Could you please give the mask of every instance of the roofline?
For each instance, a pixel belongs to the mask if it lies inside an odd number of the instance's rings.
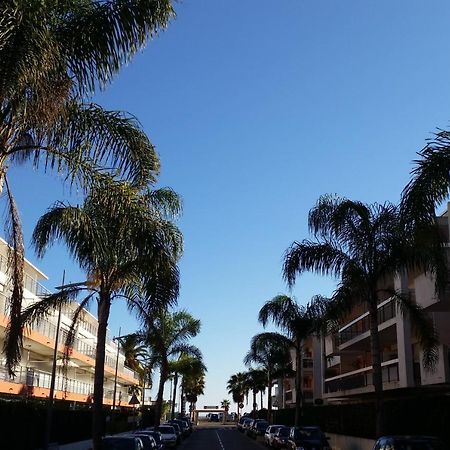
[[[44,273],[28,260],[29,259],[24,258],[25,262],[29,265],[36,271],[46,280],[48,280],[49,279],[47,275]],[[8,243],[7,241],[0,237],[0,242],[4,243],[6,246],[11,247]]]

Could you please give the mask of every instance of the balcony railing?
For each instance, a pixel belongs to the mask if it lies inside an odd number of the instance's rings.
[[[8,372],[2,367],[0,367],[0,380],[2,380],[14,383],[22,384],[28,387],[37,387],[50,389],[51,379],[51,373],[28,367],[18,367],[17,374],[14,378],[9,377]],[[55,375],[55,390],[65,392],[87,395],[93,395],[94,388],[93,384],[84,382],[58,375]],[[105,386],[104,391],[104,398],[109,399],[113,399],[113,386],[109,387]],[[117,394],[123,396],[121,397],[126,398],[127,394],[126,390],[118,387]]]
[[[342,344],[347,342],[357,337],[370,330],[369,316],[367,313],[365,316],[358,320],[353,323],[339,332],[339,343]],[[392,300],[378,308],[378,324],[381,324],[395,317],[396,315],[396,309],[395,302]]]
[[[325,393],[330,393],[344,391],[348,391],[354,389],[362,388],[373,385],[373,371],[371,367],[358,370],[357,373],[352,373],[334,377],[330,380],[325,380]],[[399,381],[398,367],[398,363],[396,360],[395,362],[387,363],[382,367],[382,377],[383,383]]]

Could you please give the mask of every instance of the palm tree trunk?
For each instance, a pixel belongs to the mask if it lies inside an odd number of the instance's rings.
[[[268,398],[267,402],[268,406],[267,421],[268,419],[269,424],[272,424],[272,378],[270,374],[269,373],[268,380]]]
[[[174,420],[175,418],[175,411],[176,395],[178,379],[178,374],[176,371],[174,374],[174,384],[172,402],[171,415],[171,419]]]
[[[383,394],[382,375],[380,339],[379,340],[378,322],[378,312],[376,299],[369,303],[369,315],[371,339],[372,367],[373,384],[375,393],[376,426],[376,437],[378,438],[384,434]]]
[[[295,388],[296,392],[295,409],[295,426],[299,426],[300,422],[301,412],[303,404],[302,381],[302,362],[301,345],[301,341],[299,338],[296,343],[296,365]]]
[[[256,420],[257,417],[256,404],[256,398],[257,394],[255,389],[253,389],[253,416]]]
[[[107,329],[110,307],[110,301],[109,294],[101,293],[100,295],[98,309],[98,326],[96,352],[95,370],[94,377],[94,393],[93,416],[93,426],[92,430],[93,438],[93,450],[99,450],[101,447],[101,440],[104,429],[103,404],[104,371],[105,359],[105,350]]]
[[[160,371],[160,378],[158,391],[156,404],[155,421],[155,426],[159,426],[160,424],[162,412],[163,396],[164,390],[164,386],[167,379],[168,371],[167,365],[165,364],[161,364]]]

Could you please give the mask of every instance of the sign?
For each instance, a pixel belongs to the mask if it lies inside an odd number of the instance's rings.
[[[216,406],[204,406],[204,409],[219,409],[219,406],[215,405]]]
[[[239,403],[239,405],[238,405],[241,410],[244,406],[244,404],[243,403]]]
[[[131,405],[135,405],[140,403],[135,394],[133,394],[128,404]]]

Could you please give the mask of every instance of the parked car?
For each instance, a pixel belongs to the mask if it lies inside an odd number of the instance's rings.
[[[125,435],[127,436],[110,436],[102,438],[102,450],[144,450],[144,446],[141,439],[135,436],[131,436]]]
[[[189,417],[182,417],[178,419],[184,421],[187,425],[190,434],[191,432],[192,434],[193,428],[192,423]]]
[[[246,430],[252,421],[252,419],[250,418],[245,418],[242,423],[240,429],[240,431],[245,433],[246,431]]]
[[[255,438],[255,439],[259,436],[264,436],[265,432],[269,425],[269,423],[265,420],[255,420],[250,428],[248,429],[247,434],[251,437]]]
[[[266,430],[264,436],[264,441],[265,445],[271,447],[273,442],[273,440],[275,433],[281,428],[285,426],[283,425],[270,425]]]
[[[209,420],[212,422],[219,422],[219,415],[214,413],[213,413],[211,414],[210,415]]]
[[[144,449],[145,450],[157,450],[157,446],[155,441],[153,437],[149,435],[144,433],[137,432],[132,436],[135,436],[139,438],[142,442]]]
[[[162,443],[163,443],[165,447],[175,447],[177,444],[178,438],[175,429],[172,425],[161,425],[156,428],[157,429],[155,430],[162,434],[161,435]]]
[[[275,432],[272,442],[272,446],[275,448],[279,449],[286,448],[286,446],[290,433],[290,427],[285,426],[280,428]]]
[[[249,416],[245,415],[246,416],[242,416],[238,421],[237,426],[238,431],[243,431],[243,425],[245,421],[251,419]]]
[[[175,422],[169,421],[165,423],[165,424],[173,426],[173,427],[175,430],[177,437],[177,444],[181,443],[182,437],[182,431],[180,425]]]
[[[146,434],[152,437],[153,437],[154,440],[156,444],[156,448],[157,450],[161,450],[165,447],[164,446],[162,442],[161,434],[152,427],[152,429],[148,429],[142,430],[137,431],[136,434]]]
[[[289,450],[295,450],[299,449],[308,450],[330,450],[328,439],[321,430],[320,427],[314,426],[305,426],[301,427],[291,427],[289,437],[286,444],[286,448]]]
[[[172,419],[174,420],[170,420],[167,422],[173,425],[177,425],[180,429],[181,435],[182,437],[186,437],[190,434],[187,423],[186,422],[179,419]]]
[[[443,450],[449,449],[438,438],[429,436],[383,436],[378,439],[374,445],[373,450]]]
[[[248,435],[248,432],[249,430],[253,425],[255,421],[255,419],[251,419],[250,417],[250,419],[244,422],[243,427],[244,434]]]

